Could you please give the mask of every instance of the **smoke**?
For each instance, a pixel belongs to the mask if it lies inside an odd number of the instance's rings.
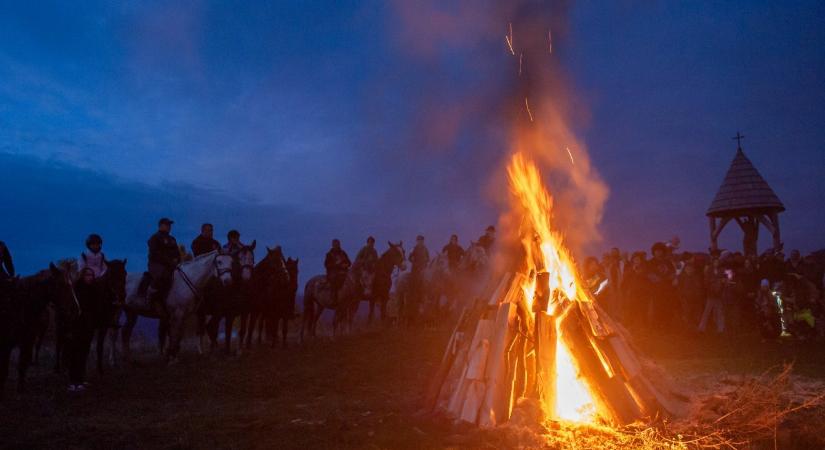
[[[569,2],[516,1],[512,2],[463,1],[443,2],[431,1],[410,3],[398,0],[393,4],[400,22],[394,33],[401,46],[414,56],[446,72],[455,64],[462,64],[466,70],[485,70],[484,81],[471,91],[473,98],[459,97],[460,102],[473,105],[469,113],[468,108],[447,104],[437,110],[441,116],[431,127],[417,130],[417,136],[434,136],[429,140],[446,145],[455,141],[444,137],[459,136],[468,131],[461,127],[478,127],[469,131],[489,138],[486,146],[474,157],[496,162],[486,168],[490,172],[474,174],[477,180],[488,180],[477,187],[502,210],[500,222],[504,237],[517,238],[519,229],[518,211],[512,211],[506,184],[505,167],[511,153],[520,152],[538,164],[554,200],[553,226],[564,234],[566,244],[574,254],[581,255],[600,241],[599,225],[609,190],[591,163],[585,143],[575,133],[588,123],[587,109],[576,100],[573,84],[563,68],[564,53],[571,44],[567,42]],[[417,112],[421,117],[432,118],[431,105],[441,99],[420,102],[428,107]],[[462,114],[476,114],[471,121]],[[483,168],[472,163],[474,170]],[[433,123],[422,119],[421,124]]]

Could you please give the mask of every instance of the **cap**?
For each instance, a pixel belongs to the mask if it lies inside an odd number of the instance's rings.
[[[490,231],[494,232],[496,231],[494,226],[491,225],[486,228],[486,231],[490,232]]]
[[[163,218],[161,218],[158,223],[159,225],[166,224],[171,225],[175,222],[170,219],[165,217]]]

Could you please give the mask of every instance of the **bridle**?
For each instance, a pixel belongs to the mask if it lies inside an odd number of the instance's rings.
[[[201,291],[194,283],[188,275],[181,269],[181,265],[178,265],[175,270],[180,274],[183,281],[188,288],[195,296],[198,301],[198,307],[203,300],[203,295]],[[217,277],[219,278],[225,274],[232,271],[231,267],[227,268],[223,268],[218,265],[218,257],[221,254],[217,254],[212,261],[213,268]]]

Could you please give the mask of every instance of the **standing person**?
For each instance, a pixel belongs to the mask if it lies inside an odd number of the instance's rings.
[[[8,248],[4,242],[0,241],[0,281],[7,279],[15,278],[15,270],[11,254]]]
[[[221,248],[220,243],[213,238],[214,230],[213,225],[209,223],[204,223],[201,227],[201,233],[191,242],[191,248],[193,256],[195,257],[217,250]]]
[[[241,235],[237,230],[233,229],[228,232],[227,237],[227,243],[223,247],[224,251],[225,251],[235,257],[239,251],[243,249],[244,245],[240,240]]]
[[[449,269],[453,272],[458,268],[465,251],[459,243],[458,236],[454,233],[450,238],[449,242],[442,248],[442,252],[447,255]]]
[[[164,305],[166,296],[172,284],[174,271],[180,261],[180,254],[176,240],[171,234],[173,221],[167,218],[162,218],[158,223],[158,231],[148,239],[148,272],[150,276],[148,283],[142,282],[140,292],[149,296],[150,303]]]
[[[724,300],[727,280],[725,272],[722,270],[720,261],[718,257],[714,257],[709,265],[706,269],[704,276],[706,297],[704,310],[698,327],[698,331],[704,334],[709,320],[713,315],[717,333],[720,334],[725,331]]]
[[[622,287],[624,279],[624,270],[621,253],[618,248],[614,247],[609,252],[606,262],[605,269],[608,282],[606,296],[607,311],[610,316],[621,321],[623,304],[622,295]]]
[[[354,264],[359,267],[363,267],[372,268],[378,260],[378,254],[375,248],[375,237],[369,236],[366,241],[366,245],[360,249],[356,257]]]
[[[689,255],[682,271],[677,277],[677,289],[679,298],[681,315],[681,326],[687,330],[692,330],[695,325],[699,322],[705,302],[705,287],[703,277],[703,273],[698,264],[695,257]]]
[[[650,296],[650,284],[647,274],[647,264],[645,252],[640,251],[633,254],[629,264],[629,268],[625,271],[622,288],[624,298],[628,299],[625,309],[625,320],[628,325],[637,329],[642,328],[647,324],[647,312],[649,308]]]
[[[78,260],[78,273],[87,268],[91,270],[95,278],[98,279],[105,275],[107,268],[106,258],[102,251],[103,240],[98,234],[90,234],[85,241],[86,249],[81,254]]]
[[[496,234],[496,230],[494,226],[490,225],[485,229],[485,234],[480,237],[476,243],[483,248],[484,248],[488,255],[489,256],[491,250],[495,242]]]
[[[326,271],[327,280],[330,286],[332,294],[333,302],[337,304],[338,294],[346,279],[347,273],[351,265],[351,262],[346,252],[341,247],[340,239],[332,239],[331,248],[326,254],[324,263]]]
[[[660,242],[656,242],[651,249],[653,257],[649,263],[649,270],[648,274],[651,284],[652,301],[648,313],[649,322],[653,324],[657,328],[664,329],[668,329],[672,322],[674,307],[676,304],[673,291],[673,284],[676,272],[675,267],[668,255],[668,251],[666,245]]]
[[[83,391],[87,386],[86,377],[86,365],[95,328],[95,313],[100,304],[101,288],[95,282],[95,277],[93,269],[88,267],[81,269],[78,281],[73,288],[78,304],[78,310],[75,316],[70,318],[69,331],[66,337],[66,348],[69,365],[69,392],[75,392]]]
[[[425,243],[424,236],[418,235],[416,238],[416,244],[408,258],[411,263],[410,285],[411,291],[407,307],[407,316],[408,324],[413,323],[418,314],[419,305],[423,299],[424,289],[424,272],[429,262],[429,253]]]

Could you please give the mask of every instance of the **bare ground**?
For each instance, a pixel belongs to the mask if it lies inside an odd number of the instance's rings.
[[[30,393],[21,396],[14,393],[14,379],[6,388],[7,398],[0,406],[0,448],[439,448],[451,447],[498,448],[533,444],[509,433],[481,432],[451,425],[443,418],[421,416],[417,406],[427,381],[440,358],[449,333],[449,328],[369,331],[335,341],[321,340],[306,347],[274,350],[262,346],[240,356],[199,356],[186,350],[179,364],[166,367],[153,351],[142,353],[134,366],[110,369],[102,378],[92,371],[90,390],[81,394],[66,393],[65,377],[42,367],[32,370]],[[713,390],[717,384],[789,362],[795,362],[794,372],[801,385],[815,390],[825,382],[825,355],[822,344],[761,343],[757,340],[649,337],[641,339],[640,347],[690,389]]]

